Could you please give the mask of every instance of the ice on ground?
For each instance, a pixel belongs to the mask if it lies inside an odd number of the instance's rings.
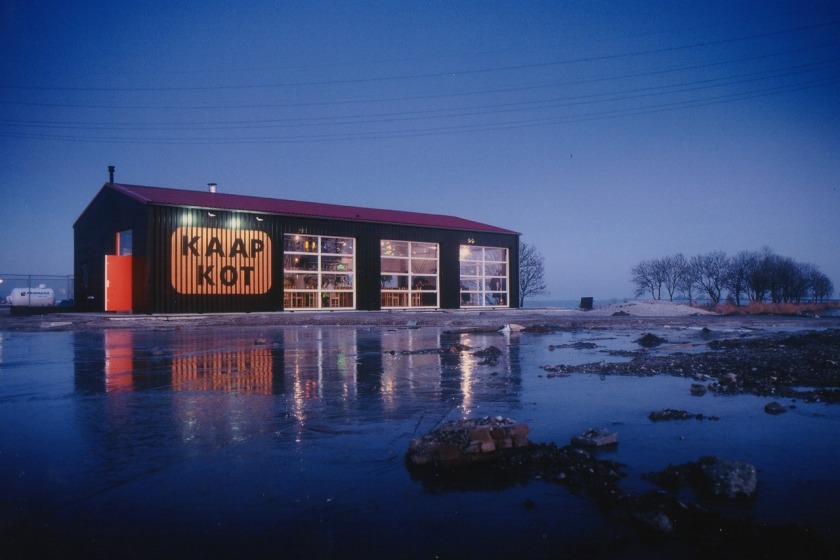
[[[703,309],[690,306],[685,303],[657,300],[635,300],[610,305],[598,306],[591,310],[586,311],[574,308],[560,309],[551,309],[552,312],[558,311],[595,317],[603,317],[624,314],[639,317],[677,317],[699,315],[717,315],[716,313]]]
[[[637,300],[633,301],[596,308],[586,313],[590,315],[601,316],[609,316],[622,311],[632,316],[649,317],[673,317],[693,315],[716,315],[713,312],[690,306],[684,303],[658,300]]]

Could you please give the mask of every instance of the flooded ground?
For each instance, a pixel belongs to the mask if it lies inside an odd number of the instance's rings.
[[[777,416],[763,412],[769,398],[746,394],[691,396],[691,378],[662,375],[643,377],[576,373],[550,377],[542,366],[627,360],[615,351],[636,350],[639,331],[579,328],[550,332],[449,332],[445,327],[262,327],[200,329],[178,328],[2,333],[0,356],[0,557],[163,557],[403,558],[612,557],[636,558],[702,555],[701,551],[639,537],[587,497],[545,480],[501,488],[443,487],[423,483],[411,477],[403,460],[409,441],[454,418],[501,415],[529,424],[531,441],[567,444],[572,436],[593,427],[618,431],[619,446],[599,455],[626,465],[622,487],[632,494],[654,488],[640,475],[711,454],[747,461],[759,468],[757,497],[726,507],[761,524],[804,526],[830,550],[839,549],[840,499],[840,406],[779,398],[789,412]],[[667,332],[670,342],[651,353],[708,351],[697,328]],[[667,407],[704,415],[704,420],[652,422],[647,414]],[[485,360],[470,351],[492,347],[503,350],[497,361]],[[459,344],[472,350],[446,351]]]

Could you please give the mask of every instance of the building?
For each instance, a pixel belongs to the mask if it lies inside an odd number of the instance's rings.
[[[81,309],[149,313],[179,313],[329,310],[434,309],[513,307],[518,306],[518,232],[451,216],[355,207],[219,193],[212,183],[206,192],[113,183],[113,167],[109,179],[74,224],[74,263],[76,306]]]

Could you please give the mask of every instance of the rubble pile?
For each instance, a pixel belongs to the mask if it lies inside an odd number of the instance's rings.
[[[632,359],[623,362],[601,361],[583,364],[562,364],[541,366],[549,378],[562,377],[575,373],[593,373],[603,375],[622,375],[649,376],[663,374],[680,376],[695,380],[713,380],[709,384],[693,383],[691,389],[693,395],[701,396],[708,392],[717,395],[753,394],[764,397],[801,399],[808,402],[840,403],[840,329],[828,329],[823,331],[771,334],[752,339],[732,338],[707,342],[708,351],[660,355],[647,351],[630,352],[619,350],[608,352],[614,356],[625,356]]]
[[[600,447],[617,445],[618,441],[618,437],[616,432],[605,429],[588,429],[582,433],[571,438],[571,443],[573,446],[588,447]]]
[[[656,422],[661,421],[694,419],[701,420],[706,419],[716,421],[720,419],[717,415],[708,416],[698,413],[693,413],[683,410],[666,408],[661,410],[651,412],[648,416],[650,420]]]
[[[423,437],[411,440],[406,457],[408,463],[417,466],[433,466],[439,468],[454,468],[466,466],[478,462],[483,462],[500,459],[508,450],[529,446],[528,434],[530,430],[528,426],[500,416],[457,420],[448,422]]]
[[[684,487],[691,487],[697,494],[729,498],[749,498],[754,495],[757,485],[757,469],[752,465],[742,461],[718,457],[708,456],[700,458],[697,462],[690,462],[676,466],[672,465],[661,471],[642,476],[669,492],[675,493]]]
[[[667,342],[667,340],[651,333],[646,333],[638,339],[634,341],[641,346],[645,348],[652,348],[660,345]]]
[[[650,490],[638,495],[621,489],[620,482],[625,475],[622,464],[595,457],[596,446],[587,445],[583,448],[573,445],[559,447],[552,443],[527,443],[527,437],[518,439],[523,446],[515,448],[516,434],[527,436],[527,426],[502,417],[451,421],[421,439],[412,440],[406,457],[409,473],[430,492],[498,490],[535,481],[561,485],[573,493],[584,492],[605,515],[611,515],[619,524],[632,532],[626,537],[643,539],[646,544],[657,542],[680,548],[732,552],[734,557],[777,557],[780,551],[783,557],[826,557],[824,546],[805,529],[794,526],[764,525],[731,513],[731,508],[750,503],[757,491],[757,469],[749,463],[721,457],[702,457],[697,461],[675,466],[642,476],[663,490]],[[597,439],[603,435],[614,436],[613,432],[592,429],[582,435]],[[542,505],[540,500],[528,498],[523,505],[528,509],[537,509]],[[509,438],[511,447],[500,455],[498,443]],[[475,465],[468,468],[449,469],[444,467]],[[494,457],[495,461],[476,460],[480,457]]]

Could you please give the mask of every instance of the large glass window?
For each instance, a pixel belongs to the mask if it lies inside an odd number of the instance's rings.
[[[381,256],[381,308],[418,307],[439,307],[438,296],[438,245],[433,243],[385,240],[380,241]]]
[[[297,309],[336,308],[351,309],[355,308],[355,264],[354,239],[350,238],[288,234],[284,235],[284,309]]]
[[[509,276],[508,257],[508,252],[507,248],[483,247],[468,245],[462,245],[460,249],[460,285],[461,307],[508,306],[509,302],[508,280]]]

